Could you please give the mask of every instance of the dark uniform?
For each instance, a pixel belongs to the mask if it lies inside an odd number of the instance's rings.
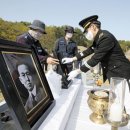
[[[96,65],[100,62],[103,70],[103,75],[104,81],[108,78],[109,82],[111,77],[117,77],[126,78],[127,80],[130,79],[130,63],[128,59],[125,56],[118,42],[114,36],[109,32],[104,30],[99,30],[99,32],[97,34],[91,47],[88,48],[88,49],[81,53],[76,56],[78,58],[76,59],[81,59],[93,53],[95,53],[94,54],[91,59],[88,60],[87,63],[90,67],[94,67]],[[86,72],[89,70],[89,66],[87,69],[86,65],[84,65],[80,67],[81,71]]]
[[[61,59],[67,57],[70,58],[74,57],[77,53],[77,45],[74,41],[70,40],[67,44],[67,42],[64,37],[61,38],[56,41],[56,42],[54,50],[54,54],[56,55],[60,62],[61,61],[63,60]],[[71,63],[67,63],[69,64],[61,64],[62,66],[63,71],[66,75],[67,74],[71,71],[72,71],[73,67],[73,64]],[[57,68],[57,71],[60,75],[61,73],[59,72],[59,68]]]
[[[47,58],[48,58],[49,54],[43,49],[39,41],[39,40],[34,39],[29,33],[25,33],[17,37],[16,43],[17,42],[21,44],[25,44],[31,46],[33,46],[35,48],[35,52],[36,51],[40,61],[42,62],[40,63],[45,63]]]

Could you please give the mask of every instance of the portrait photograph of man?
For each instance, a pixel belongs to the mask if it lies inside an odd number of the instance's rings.
[[[35,109],[37,109],[37,105],[38,106],[46,99],[47,95],[47,93],[40,76],[32,57],[30,56],[32,55],[18,53],[14,54],[8,53],[3,53],[4,58],[10,73],[15,85],[17,90],[19,94],[23,104],[26,112],[29,113]]]

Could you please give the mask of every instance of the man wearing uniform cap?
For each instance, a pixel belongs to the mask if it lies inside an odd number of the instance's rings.
[[[62,64],[62,62],[61,62],[63,58],[71,58],[75,56],[76,56],[77,52],[77,46],[76,42],[72,40],[73,34],[77,32],[74,31],[74,28],[71,26],[66,26],[65,29],[65,36],[60,38],[57,40],[56,41],[54,49],[54,55],[58,58],[61,63],[63,73],[67,76],[69,72],[71,72],[73,68],[73,64],[72,63]],[[57,68],[57,73],[61,75],[62,75],[61,72],[62,74],[60,67],[60,65],[58,65]]]
[[[97,14],[92,16],[88,17],[79,22],[79,25],[84,28],[84,33],[87,39],[93,41],[93,44],[86,50],[81,53],[78,53],[75,57],[71,58],[66,58],[62,59],[62,61],[64,64],[72,62],[76,60],[82,59],[82,58],[86,57],[91,54],[94,53],[94,54],[85,64],[80,67],[80,69],[75,70],[69,73],[69,77],[68,78],[69,80],[72,79],[78,74],[82,71],[83,72],[87,72],[88,70],[92,70],[94,66],[95,66],[100,62],[101,62],[101,66],[103,71],[103,75],[104,83],[107,78],[110,81],[111,76],[112,77],[117,77],[126,78],[128,81],[130,78],[130,63],[126,57],[125,56],[116,38],[109,32],[105,30],[101,30],[101,25],[100,21],[97,20],[98,18]]]
[[[54,57],[49,56],[48,52],[45,51],[45,49],[43,49],[39,41],[39,40],[43,34],[46,34],[45,28],[45,24],[42,21],[38,20],[34,20],[32,24],[28,27],[30,28],[28,32],[21,35],[17,37],[16,41],[21,44],[25,44],[31,46],[33,46],[35,49],[38,55],[39,59],[41,62],[41,64],[45,63],[50,64],[58,64],[58,59],[52,58]]]

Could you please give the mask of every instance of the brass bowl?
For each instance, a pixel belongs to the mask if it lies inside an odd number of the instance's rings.
[[[100,124],[105,124],[106,122],[104,118],[104,113],[108,108],[109,96],[109,91],[105,90],[90,90],[86,93],[88,93],[89,97],[87,102],[90,108],[93,112],[89,117],[91,118],[89,119],[95,123]],[[98,91],[105,92],[108,96],[103,96],[99,95],[101,96],[95,94],[95,92],[100,92]]]

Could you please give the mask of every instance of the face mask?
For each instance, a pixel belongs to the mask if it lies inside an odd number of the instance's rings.
[[[29,34],[34,38],[37,40],[39,40],[42,35],[43,34],[39,32],[34,30],[29,30]]]
[[[73,34],[74,33],[66,33],[66,37],[70,39],[71,37],[72,39]]]
[[[91,31],[88,31],[85,35],[86,38],[91,41],[94,39],[93,34]]]

